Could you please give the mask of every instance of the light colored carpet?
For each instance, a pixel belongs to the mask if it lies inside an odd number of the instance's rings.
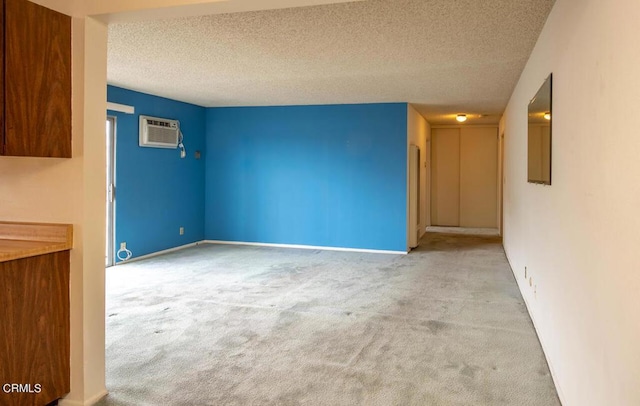
[[[479,228],[461,227],[439,226],[430,226],[426,228],[427,232],[433,233],[437,233],[471,235],[500,236],[498,228]]]
[[[500,244],[496,237],[428,233],[410,256],[216,245],[202,245],[154,258],[107,269],[107,386],[110,393],[99,405],[534,405],[559,405],[558,399],[541,348]]]

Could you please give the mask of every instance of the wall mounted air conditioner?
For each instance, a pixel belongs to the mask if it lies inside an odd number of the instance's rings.
[[[164,148],[169,148],[174,149],[178,147],[180,140],[179,122],[175,120],[145,116],[141,115],[139,118],[139,146],[143,147]]]

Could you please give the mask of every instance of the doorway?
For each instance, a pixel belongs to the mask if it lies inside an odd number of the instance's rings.
[[[421,219],[420,214],[421,209],[420,204],[420,150],[418,146],[411,144],[409,148],[409,232],[408,244],[410,249],[416,248],[421,235],[420,224]]]
[[[114,265],[115,254],[114,250],[115,238],[115,157],[116,135],[116,118],[112,116],[108,116],[106,120],[106,239],[105,262],[105,266],[109,267]]]

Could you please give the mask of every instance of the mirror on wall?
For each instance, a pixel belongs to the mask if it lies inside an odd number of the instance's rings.
[[[528,182],[549,185],[551,185],[551,145],[552,99],[552,75],[550,74],[540,88],[529,104],[528,109]]]

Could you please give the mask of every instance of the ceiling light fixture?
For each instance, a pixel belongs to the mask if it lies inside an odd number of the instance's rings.
[[[466,114],[459,114],[456,116],[456,120],[461,123],[466,121],[467,119],[467,118]]]
[[[549,112],[545,112],[544,114],[544,118],[547,120],[551,120],[551,113]]]

